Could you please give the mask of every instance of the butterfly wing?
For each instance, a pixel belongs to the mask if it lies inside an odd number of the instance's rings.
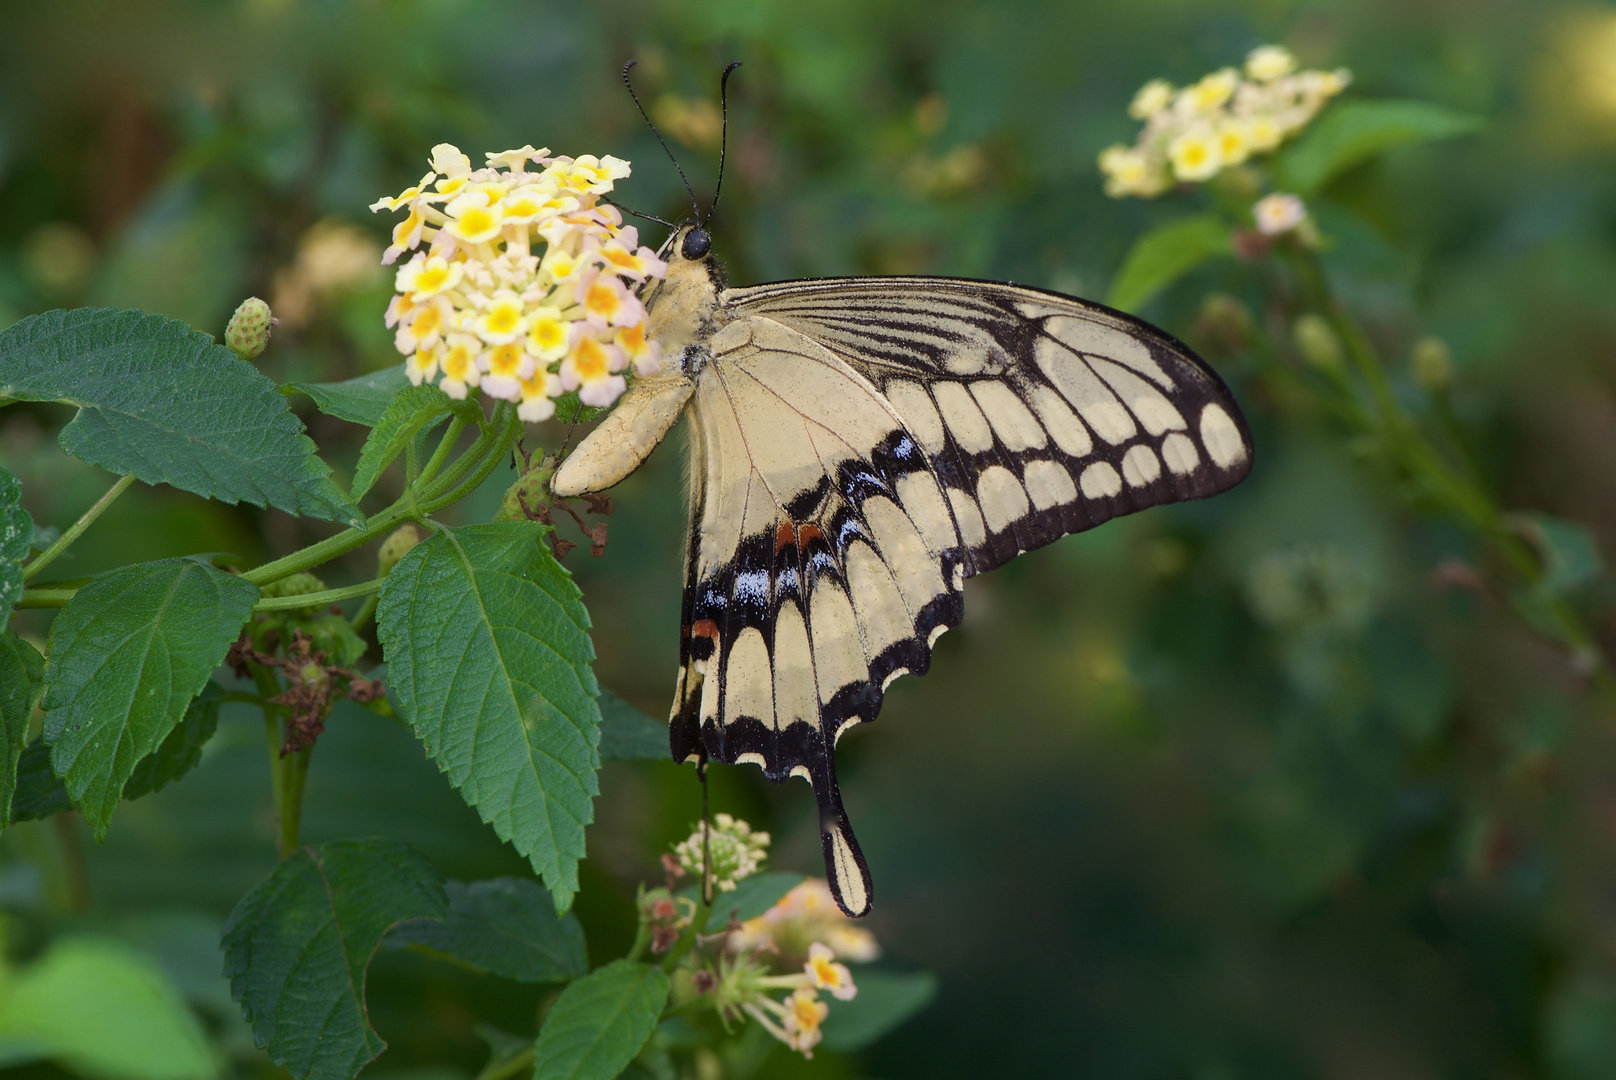
[[[1053,294],[987,283],[917,278],[792,282],[724,293],[728,322],[710,340],[714,355],[699,375],[691,407],[694,505],[681,638],[681,668],[671,724],[675,757],[758,763],[773,780],[802,774],[817,793],[827,874],[839,905],[855,917],[870,909],[870,876],[841,804],[834,768],[835,743],[850,726],[876,718],[886,686],[900,674],[926,672],[935,639],[962,618],[962,580],[1058,537],[1148,505],[1212,494],[1237,482],[1250,466],[1249,436],[1227,389],[1182,344],[1125,316]]]

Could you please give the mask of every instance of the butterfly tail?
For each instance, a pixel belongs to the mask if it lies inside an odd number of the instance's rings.
[[[870,872],[841,802],[833,770],[824,768],[822,774],[813,776],[813,785],[818,803],[822,850],[828,883],[834,899],[842,911],[851,918],[859,918],[869,913],[873,903],[873,890]]]

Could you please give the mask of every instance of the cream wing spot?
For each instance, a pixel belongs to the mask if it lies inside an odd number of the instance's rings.
[[[977,498],[989,530],[994,533],[1002,532],[1016,521],[1026,516],[1029,511],[1027,495],[1020,483],[1009,470],[1001,466],[991,466],[980,475],[977,486]]]
[[[935,478],[927,470],[903,474],[897,481],[896,492],[904,510],[917,527],[928,551],[934,556],[954,547],[959,539]]]
[[[1173,383],[1153,357],[1148,347],[1126,331],[1105,325],[1093,319],[1058,314],[1045,323],[1045,331],[1078,351],[1109,358],[1145,375],[1162,387],[1172,389]]]
[[[733,351],[751,343],[752,337],[750,326],[752,320],[740,319],[725,324],[708,340],[714,355],[722,355]]]
[[[701,698],[699,714],[700,719],[704,724],[709,722],[717,723],[719,718],[720,702],[720,681],[715,670],[712,674],[704,676],[701,686]],[[712,666],[716,669],[716,663]]]
[[[1159,436],[1169,430],[1183,430],[1188,426],[1177,410],[1160,392],[1133,373],[1102,359],[1089,358],[1094,369],[1129,407],[1149,434]]]
[[[890,645],[913,636],[914,628],[911,615],[891,573],[869,545],[856,542],[849,546],[846,563],[848,587],[859,626],[862,630],[866,659],[873,660]]]
[[[971,495],[961,489],[950,488],[948,493],[950,503],[964,543],[972,548],[981,546],[987,539],[986,529],[979,508]]]
[[[1033,405],[1044,425],[1058,447],[1072,457],[1084,457],[1092,452],[1092,441],[1086,428],[1056,391],[1039,383],[1032,391]]]
[[[725,667],[725,724],[745,716],[761,720],[766,726],[773,727],[775,723],[773,680],[768,653],[762,633],[756,627],[746,627],[731,647]]]
[[[1044,337],[1036,344],[1035,357],[1039,367],[1094,431],[1108,443],[1118,444],[1134,437],[1137,431],[1133,418],[1101,380],[1080,357],[1056,341]]]
[[[926,551],[920,536],[914,525],[901,509],[884,497],[872,497],[864,502],[863,512],[884,562],[895,578],[909,610],[915,612],[922,610],[928,602],[945,591],[938,563]]]
[[[1216,403],[1209,403],[1203,409],[1199,424],[1201,439],[1213,461],[1222,468],[1229,468],[1244,460],[1247,455],[1245,444],[1239,430],[1224,409]]]
[[[1152,449],[1144,444],[1136,444],[1129,449],[1124,456],[1122,464],[1123,477],[1131,487],[1144,487],[1155,481],[1161,474],[1161,463]]]
[[[1017,452],[1043,448],[1047,442],[1046,434],[1021,399],[1005,383],[995,380],[983,380],[971,384],[970,390],[1001,441],[1010,449]]]
[[[1091,499],[1108,498],[1117,495],[1122,489],[1122,479],[1111,465],[1105,462],[1096,462],[1085,469],[1080,478],[1079,485],[1084,496]]]
[[[1199,454],[1192,440],[1182,434],[1174,432],[1164,440],[1161,449],[1161,455],[1169,470],[1176,475],[1187,475],[1193,472],[1199,464]]]
[[[933,392],[947,427],[961,448],[971,453],[981,453],[993,448],[992,429],[966,388],[959,383],[941,382],[933,385]]]
[[[860,645],[860,638],[852,607],[846,592],[832,579],[822,578],[814,583],[810,611],[810,622],[814,664],[820,702],[827,705],[841,688],[866,678],[868,673]]]
[[[1045,510],[1072,502],[1077,496],[1077,489],[1069,473],[1057,463],[1047,460],[1040,459],[1027,462],[1023,472],[1023,482],[1035,508]]]
[[[801,612],[795,603],[789,602],[781,606],[776,616],[773,647],[773,677],[777,727],[782,730],[794,723],[806,723],[815,727],[818,722],[818,701],[809,640]]]
[[[927,453],[934,456],[942,452],[945,445],[945,427],[924,387],[906,380],[896,379],[888,382],[885,387],[885,392],[889,400],[916,439]]]
[[[761,753],[751,752],[753,753],[743,753],[737,756],[736,761],[739,764],[753,764],[763,768],[767,768],[767,761]]]

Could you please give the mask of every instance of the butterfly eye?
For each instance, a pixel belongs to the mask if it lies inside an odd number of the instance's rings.
[[[681,253],[684,258],[691,259],[700,259],[709,253],[711,245],[711,238],[708,232],[700,228],[694,228],[687,233],[682,244]]]

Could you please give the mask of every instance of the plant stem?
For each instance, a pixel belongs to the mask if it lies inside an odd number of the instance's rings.
[[[89,881],[79,826],[80,816],[75,812],[66,812],[54,815],[53,821],[62,861],[68,906],[72,912],[85,912],[90,906]]]
[[[268,598],[259,601],[253,606],[256,612],[321,606],[375,593],[381,586],[383,579],[379,578],[350,586],[294,596]]]
[[[312,745],[281,758],[280,763],[284,769],[283,798],[279,823],[278,850],[281,857],[285,858],[297,849],[299,841],[301,810],[308,768],[313,749]]]
[[[449,426],[435,450],[433,455],[422,469],[419,476],[412,486],[418,488],[431,480],[442,466],[465,427],[465,423],[459,416],[452,416]]]
[[[475,1080],[501,1080],[531,1070],[534,1056],[534,1049],[531,1045],[509,1059],[495,1063],[491,1063],[478,1074]]]
[[[352,627],[357,631],[365,627],[373,616],[377,606],[378,594],[372,593],[355,614],[350,621]]]
[[[682,959],[694,948],[712,913],[713,906],[699,902],[690,924],[660,964],[664,971],[671,973]]]
[[[77,592],[77,588],[37,588],[35,589],[25,589],[22,595],[14,606],[18,608],[59,608],[65,606]]]
[[[23,569],[24,581],[31,580],[69,547],[135,480],[132,474],[120,477],[97,502],[90,507],[71,527]]]

